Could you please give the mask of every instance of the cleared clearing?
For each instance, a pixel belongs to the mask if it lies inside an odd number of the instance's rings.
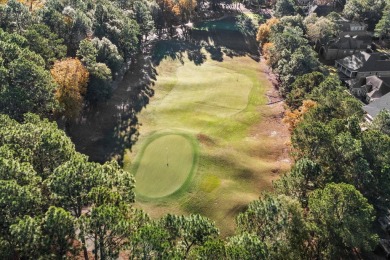
[[[125,158],[125,169],[132,171],[136,176],[140,173],[130,165],[138,161],[139,155],[157,132],[183,133],[196,139],[199,144],[199,156],[197,165],[192,178],[180,191],[166,197],[153,199],[137,196],[137,205],[153,217],[159,217],[168,213],[183,214],[200,213],[214,220],[221,231],[222,235],[231,235],[235,225],[234,219],[246,206],[249,202],[258,198],[262,192],[271,189],[272,181],[289,168],[286,143],[289,133],[281,122],[281,117],[283,110],[281,103],[267,107],[266,93],[273,89],[261,64],[246,56],[232,58],[224,56],[222,62],[214,61],[205,53],[205,63],[196,65],[184,56],[182,60],[163,59],[157,69],[158,75],[155,87],[155,95],[148,106],[139,114],[140,130],[140,139],[131,151],[127,151]],[[158,181],[150,178],[149,185],[138,180],[136,190],[138,194],[145,189],[153,190]],[[162,164],[164,159],[158,158],[158,150],[155,155],[149,154],[149,158],[155,157],[156,163],[152,158],[151,164]],[[160,158],[165,149],[160,146]]]

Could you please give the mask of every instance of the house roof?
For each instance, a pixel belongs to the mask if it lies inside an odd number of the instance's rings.
[[[370,76],[366,78],[366,85],[371,86],[372,88],[372,90],[368,93],[367,94],[370,98],[375,99],[380,98],[386,94],[390,92],[390,77],[384,77]]]
[[[371,55],[369,53],[365,52],[360,52],[353,55],[345,57],[345,58],[337,60],[337,62],[346,67],[354,71],[356,71],[363,67],[364,63],[366,63],[369,59]]]
[[[380,98],[379,98],[367,105],[362,108],[373,118],[378,115],[381,110],[385,109],[390,110],[390,92],[388,93]]]
[[[344,32],[355,31],[365,31],[366,27],[366,24],[360,22],[344,20],[338,20],[337,23],[339,25],[339,29]],[[351,29],[354,28],[361,28],[359,27],[363,28],[361,30]]]
[[[365,78],[351,78],[346,80],[345,79],[345,83],[351,88],[360,88],[363,84],[364,86],[365,80]]]
[[[349,69],[353,71],[363,72],[380,71],[390,71],[390,54],[384,53],[374,53],[360,52],[353,55],[337,60],[338,63]]]
[[[363,35],[347,36],[338,38],[337,40],[329,43],[329,48],[332,49],[367,49],[368,46],[372,43],[372,39],[370,35],[366,34],[368,35]]]

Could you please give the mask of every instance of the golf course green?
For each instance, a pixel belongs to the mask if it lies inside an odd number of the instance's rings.
[[[147,198],[161,198],[172,194],[180,190],[190,178],[195,167],[197,156],[197,148],[195,142],[185,135],[177,134],[165,134],[163,135],[155,135],[151,137],[141,153],[139,160],[135,163],[136,171],[136,175],[137,191],[138,195]]]
[[[206,50],[201,50],[205,62],[199,64],[191,59],[191,51],[184,51],[178,58],[166,57],[156,66],[157,80],[153,88],[155,92],[148,105],[137,116],[140,123],[138,142],[125,154],[124,169],[134,174],[136,180],[135,189],[137,198],[135,205],[145,211],[154,219],[169,213],[180,214],[198,213],[208,217],[216,222],[223,236],[231,234],[235,227],[235,217],[252,201],[258,198],[262,192],[272,189],[272,181],[289,168],[285,143],[288,139],[288,131],[281,121],[282,105],[268,106],[265,94],[273,89],[261,64],[247,55],[232,57],[223,55],[223,61],[214,60]]]

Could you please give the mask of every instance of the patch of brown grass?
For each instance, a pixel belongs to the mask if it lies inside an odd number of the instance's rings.
[[[197,138],[200,143],[208,146],[211,146],[216,144],[214,140],[209,136],[201,133],[199,133],[198,135],[197,133]]]

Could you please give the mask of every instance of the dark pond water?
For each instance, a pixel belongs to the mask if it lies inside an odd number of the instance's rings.
[[[192,62],[201,66],[207,57],[202,50],[206,50],[210,55],[211,59],[223,62],[224,54],[231,57],[236,56],[250,55],[253,59],[259,59],[257,45],[254,39],[247,39],[236,29],[234,16],[217,21],[209,21],[195,24],[195,29],[191,30],[185,39],[177,40],[162,40],[155,43],[150,55],[139,55],[113,93],[112,97],[106,102],[90,107],[83,112],[80,120],[69,125],[66,130],[75,144],[78,151],[88,155],[92,161],[104,162],[114,157],[121,160],[125,148],[129,148],[137,139],[138,128],[143,126],[138,124],[137,115],[149,102],[150,97],[154,95],[153,86],[156,76],[155,68],[163,58],[169,57],[183,61],[184,54]]]
[[[236,18],[232,16],[217,20],[205,21],[199,22],[194,24],[194,28],[198,30],[214,31],[217,30],[238,31],[238,28],[236,24]]]

